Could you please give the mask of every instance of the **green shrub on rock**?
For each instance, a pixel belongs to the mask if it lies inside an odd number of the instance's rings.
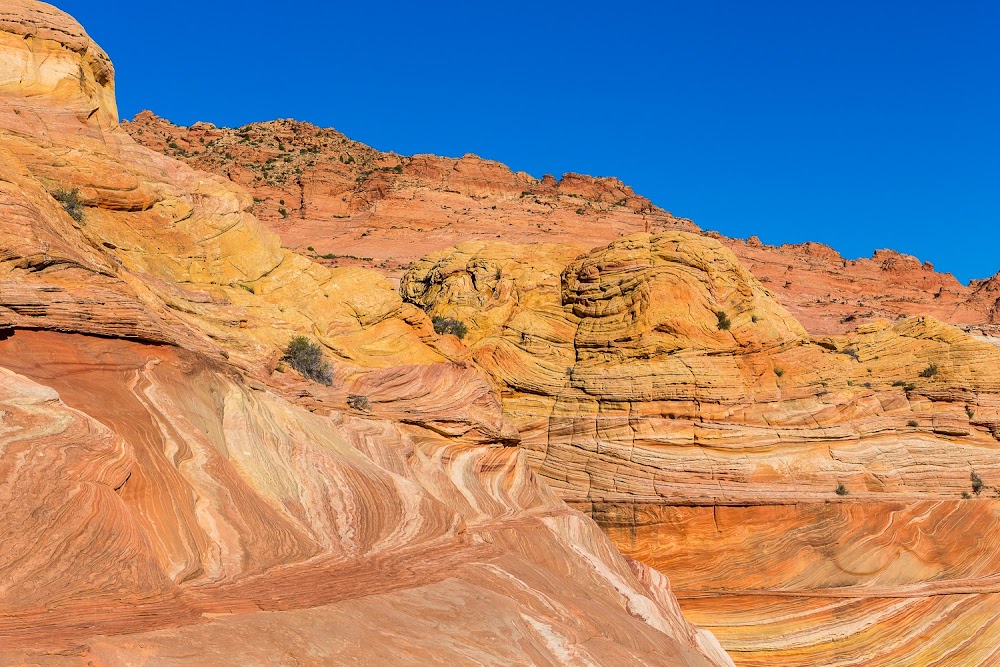
[[[289,362],[292,367],[305,377],[316,382],[327,385],[332,384],[332,371],[329,364],[324,359],[322,349],[319,344],[313,342],[305,336],[296,336],[289,342],[282,360]]]

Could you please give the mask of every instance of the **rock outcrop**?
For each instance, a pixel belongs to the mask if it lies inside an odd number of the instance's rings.
[[[464,321],[474,361],[492,377],[533,467],[571,505],[591,514],[625,553],[670,575],[684,610],[715,632],[738,664],[918,665],[934,654],[951,666],[994,661],[1000,616],[983,612],[996,602],[998,564],[990,544],[998,525],[1000,465],[1000,349],[928,317],[869,323],[848,334],[814,340],[725,246],[700,234],[632,235],[577,258],[573,249],[472,243],[431,255],[411,268],[402,282],[403,294],[433,315]]]
[[[663,576],[620,554],[591,520],[559,500],[525,463],[517,434],[487,382],[468,362],[461,343],[435,334],[428,318],[372,270],[324,267],[285,248],[254,216],[252,197],[236,185],[139,146],[117,125],[111,63],[77,23],[51,6],[28,0],[7,0],[0,9],[0,493],[4,544],[0,560],[0,665],[250,664],[412,664],[441,663],[731,665],[713,637],[685,622]],[[319,340],[335,367],[333,386],[312,385],[279,364],[280,350],[297,333]]]
[[[140,143],[203,170],[215,173],[247,187],[254,195],[253,211],[289,245],[327,265],[376,267],[394,281],[417,260],[430,253],[472,241],[501,241],[513,243],[571,243],[590,249],[631,233],[673,230],[698,231],[694,223],[664,211],[616,179],[566,174],[558,180],[551,176],[537,179],[499,163],[468,155],[455,160],[428,155],[405,156],[375,150],[336,131],[290,120],[251,124],[234,130],[200,122],[184,128],[145,111],[121,126]],[[729,248],[812,335],[833,335],[882,319],[924,315],[994,336],[1000,333],[1000,296],[994,279],[963,285],[952,274],[936,272],[931,264],[891,250],[877,250],[871,258],[848,260],[819,242],[768,247],[755,236],[743,241],[707,232]]]
[[[4,366],[0,394],[4,430],[0,490],[5,498],[0,664],[17,664],[21,659],[50,664],[132,664],[139,658],[165,664],[245,665],[271,655],[312,664],[389,662],[415,665],[434,660],[465,664],[486,658],[508,663],[571,662],[714,665],[729,664],[711,637],[686,625],[660,576],[618,554],[593,523],[564,505],[535,480],[516,448],[469,446],[428,431],[374,418],[311,414],[265,390],[252,388],[221,365],[177,348],[45,332],[20,332],[0,344]]]
[[[518,243],[550,241],[581,243],[588,248],[608,242],[624,234],[670,228],[696,229],[692,223],[663,211],[617,179],[565,174],[560,180],[548,175],[540,179],[470,154],[457,159],[425,155],[404,156],[378,151],[332,130],[290,120],[256,123],[232,130],[203,123],[180,127],[145,111],[121,126],[140,143],[200,169],[219,174],[248,188],[254,195],[253,213],[278,233],[285,244],[325,264],[374,267],[396,280],[410,264],[426,254],[464,241],[497,239]]]
[[[814,335],[844,334],[861,324],[907,316],[928,315],[971,331],[983,332],[995,337],[998,332],[998,292],[995,278],[963,285],[952,274],[936,272],[932,264],[891,250],[878,250],[869,258],[847,260],[831,248],[820,243],[774,246],[763,245],[755,236],[745,241],[713,235],[732,250],[746,267],[773,292],[782,304]]]

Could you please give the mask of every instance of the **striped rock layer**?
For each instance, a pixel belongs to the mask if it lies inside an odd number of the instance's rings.
[[[1000,561],[993,546],[1000,530],[1000,349],[928,316],[866,324],[845,335],[813,339],[722,243],[704,236],[677,231],[630,236],[580,255],[574,247],[469,243],[430,255],[412,268],[402,281],[403,295],[435,316],[466,322],[472,356],[502,394],[504,412],[515,424],[532,467],[570,504],[593,516],[623,552],[669,575],[686,615],[714,632],[738,665],[1000,665]]]
[[[732,665],[713,636],[685,621],[663,575],[620,554],[590,518],[564,504],[531,469],[496,396],[457,340],[436,335],[428,317],[371,270],[324,267],[289,250],[252,215],[252,197],[236,185],[139,146],[117,125],[112,64],[75,21],[49,5],[31,0],[0,2],[0,498],[5,511],[0,516],[0,665],[491,664]],[[335,371],[331,387],[310,383],[278,363],[282,348],[298,333],[320,342]],[[82,208],[62,205],[73,190]]]

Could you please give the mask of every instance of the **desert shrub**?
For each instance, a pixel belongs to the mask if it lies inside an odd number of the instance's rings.
[[[775,375],[779,378],[783,376],[785,372],[783,368],[778,367],[773,368]]]
[[[296,336],[289,343],[282,359],[287,362],[296,370],[305,377],[316,382],[328,385],[332,384],[332,372],[330,367],[323,357],[322,347],[305,336]]]
[[[84,206],[79,197],[79,190],[75,188],[71,190],[59,189],[52,193],[53,198],[60,203],[67,214],[77,222],[82,222],[84,218]]]
[[[906,423],[908,427],[917,427],[919,423],[915,420],[910,420]]]
[[[849,492],[843,484],[839,484],[835,491],[836,495],[845,496],[849,494]]]
[[[717,325],[719,330],[729,330],[731,326],[731,322],[727,315],[725,311],[720,310],[716,312],[718,322]]]
[[[984,483],[981,477],[973,470],[970,475],[970,479],[973,493],[979,496],[984,488]]]
[[[437,316],[432,318],[432,322],[435,332],[439,334],[450,334],[455,336],[460,339],[464,338],[467,332],[467,326],[462,322],[456,319]]]
[[[361,411],[368,412],[371,410],[370,402],[367,396],[355,394],[350,394],[347,398],[347,403],[350,408]]]
[[[938,372],[938,368],[936,364],[931,363],[927,368],[920,372],[920,376],[925,378],[929,378],[935,376]]]

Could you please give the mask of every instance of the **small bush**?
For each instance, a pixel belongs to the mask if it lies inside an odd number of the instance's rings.
[[[760,319],[758,315],[754,314],[751,316],[751,320],[753,323],[757,323],[759,320]]]
[[[967,500],[971,498],[971,495],[967,492],[963,491],[961,495],[962,498]]]
[[[908,427],[917,427],[919,423],[915,420],[910,420],[906,423]]]
[[[355,394],[350,394],[347,398],[347,404],[352,409],[366,412],[370,412],[371,408],[370,402],[367,396]]]
[[[719,309],[716,313],[718,321],[717,325],[719,330],[729,330],[731,326],[731,322],[727,315],[725,311]]]
[[[783,376],[785,372],[783,368],[778,367],[773,368],[775,375],[779,378]]]
[[[453,335],[460,339],[464,338],[467,332],[467,326],[462,322],[456,319],[437,316],[432,318],[432,322],[435,332],[440,335],[447,334]]]
[[[843,484],[839,484],[835,491],[836,494],[840,496],[845,496],[849,494],[849,492]]]
[[[931,363],[927,368],[920,372],[920,376],[926,378],[930,378],[934,376],[938,373],[938,368],[936,364]]]
[[[60,203],[67,214],[77,222],[82,222],[84,218],[84,206],[79,197],[79,189],[75,188],[69,191],[63,189],[57,190],[52,193],[53,198]]]
[[[278,212],[283,218],[287,218],[288,217],[288,213],[286,209],[284,208],[280,208],[279,207]]]
[[[970,479],[973,493],[978,496],[984,488],[984,483],[981,477],[973,470],[970,475]]]
[[[328,363],[324,360],[322,348],[305,336],[296,336],[289,343],[282,359],[287,362],[296,370],[305,377],[316,382],[328,385],[332,384],[332,372]]]
[[[965,408],[965,411],[969,419],[972,419],[974,415],[974,410],[972,406],[967,405]]]

